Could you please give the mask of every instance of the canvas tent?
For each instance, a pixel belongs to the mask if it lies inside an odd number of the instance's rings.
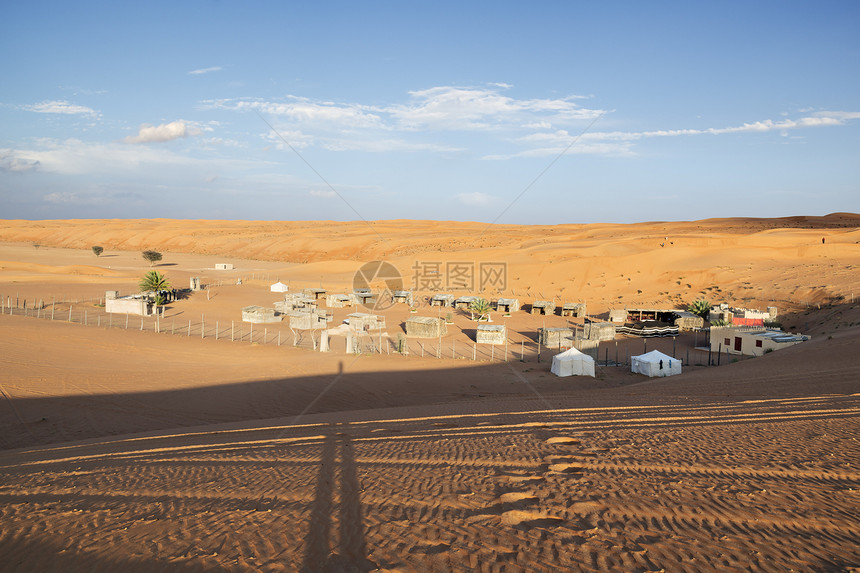
[[[568,350],[554,356],[552,361],[551,372],[560,377],[580,375],[595,377],[595,363],[593,358],[581,352],[574,348]]]
[[[631,357],[631,371],[653,377],[670,376],[682,373],[682,366],[681,361],[672,357],[662,353],[657,350],[654,350],[642,355]]]
[[[289,289],[287,285],[279,281],[269,286],[270,287],[270,291],[273,292],[288,292]]]

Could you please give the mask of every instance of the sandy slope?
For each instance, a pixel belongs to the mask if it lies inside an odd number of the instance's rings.
[[[247,258],[280,263],[281,268],[289,267],[293,284],[317,285],[323,276],[331,288],[349,286],[355,271],[366,261],[389,260],[410,280],[415,262],[507,262],[508,283],[502,291],[523,296],[588,301],[598,312],[619,304],[631,306],[693,299],[701,293],[761,306],[771,301],[810,303],[826,302],[835,296],[850,296],[860,255],[860,214],[836,214],[825,217],[799,217],[780,219],[742,219],[644,223],[632,225],[565,225],[542,227],[428,221],[322,222],[178,221],[166,220],[114,221],[5,221],[0,228],[0,241],[84,249],[100,243],[109,255],[152,248],[170,253],[164,262],[175,262],[173,252],[209,255],[208,260]],[[285,263],[310,263],[297,268]]]
[[[195,275],[225,284],[172,306],[161,326],[220,320],[222,340],[74,324],[31,317],[0,315],[0,570],[128,571],[450,571],[843,571],[860,566],[860,444],[860,305],[828,303],[857,289],[857,215],[812,218],[519,228],[505,225],[478,239],[483,225],[418,222],[374,222],[381,234],[398,237],[395,250],[357,224],[198,222],[3,222],[0,249],[0,295],[32,300],[99,298],[107,288],[130,292],[146,267],[137,250],[151,247],[170,251],[160,269],[180,285]],[[266,285],[277,277],[294,285],[348,283],[360,261],[389,257],[407,269],[416,259],[465,260],[503,257],[510,263],[511,292],[588,298],[590,308],[638,300],[688,299],[711,285],[751,302],[781,300],[789,324],[814,335],[813,341],[778,353],[714,367],[688,365],[680,378],[646,381],[619,368],[600,368],[597,380],[554,379],[532,355],[508,363],[380,355],[346,357],[338,345],[330,355],[272,344],[231,343],[223,338],[241,305],[271,303]],[[467,353],[468,317],[456,316],[454,331],[442,341]],[[508,327],[523,339],[547,319],[514,315]],[[408,313],[394,309],[387,320],[393,337]],[[83,301],[71,307],[94,321],[99,308]],[[212,267],[227,257],[238,269],[216,274]],[[621,355],[640,351],[641,340],[621,343]],[[99,260],[87,248],[96,242],[109,248]],[[662,339],[649,345],[671,352],[673,342]]]

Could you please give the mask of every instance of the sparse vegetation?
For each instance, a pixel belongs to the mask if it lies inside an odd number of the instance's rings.
[[[99,246],[92,246],[91,248],[94,254],[98,257],[103,253],[104,249],[103,247]]]
[[[711,306],[709,302],[705,299],[699,299],[688,305],[687,310],[692,313],[705,319],[706,319],[710,311]]]
[[[491,307],[489,301],[483,298],[477,298],[470,303],[469,310],[473,315],[473,320],[475,315],[477,315],[477,321],[488,320]]]
[[[152,250],[146,250],[141,253],[143,258],[150,263],[150,267],[154,265],[154,263],[162,260],[162,255],[160,252]]]

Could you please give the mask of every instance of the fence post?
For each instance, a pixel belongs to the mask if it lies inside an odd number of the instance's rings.
[[[476,361],[476,343],[473,343],[473,361]]]
[[[215,339],[218,340],[219,336],[219,331],[218,333],[219,327],[219,321],[216,321],[216,328],[215,335]]]
[[[201,339],[205,339],[205,314],[201,314]]]
[[[234,321],[231,320],[231,342],[235,341],[234,340]]]
[[[129,314],[126,314],[126,318],[125,329],[128,330],[129,318]]]
[[[69,314],[68,321],[71,322],[72,320],[72,306],[70,303]],[[17,303],[16,306],[17,308]]]
[[[191,320],[189,319],[188,323],[187,332],[187,336],[190,337],[191,331]]]

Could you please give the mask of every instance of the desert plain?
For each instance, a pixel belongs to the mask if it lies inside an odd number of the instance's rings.
[[[860,214],[840,213],[826,216],[603,225],[522,226],[430,221],[288,222],[142,220],[1,221],[0,229],[0,392],[0,571],[851,571],[860,569],[860,307]],[[349,293],[357,270],[370,261],[388,261],[402,273],[405,286],[432,278],[422,272],[456,263],[503,263],[505,282],[473,287],[471,294],[586,303],[591,316],[602,317],[612,308],[680,308],[699,298],[750,308],[778,307],[783,328],[811,336],[807,342],[752,359],[723,358],[719,366],[709,366],[702,333],[646,341],[622,337],[601,346],[596,378],[557,378],[549,372],[552,351],[535,347],[534,335],[541,326],[564,326],[565,319],[518,312],[492,318],[507,325],[509,346],[486,349],[473,344],[475,323],[466,312],[453,312],[450,330],[440,340],[410,341],[410,355],[390,351],[411,311],[404,305],[386,309],[386,330],[355,354],[347,354],[343,337],[333,334],[331,352],[321,353],[282,325],[243,325],[240,308],[278,300],[268,287],[278,279],[296,290],[312,286]],[[106,316],[100,305],[107,289],[130,295],[149,266],[139,253],[147,248],[164,253],[155,268],[181,289],[195,276],[210,287],[167,305],[160,320]],[[683,375],[651,379],[629,372],[628,357],[648,348],[675,354],[685,362]],[[417,314],[435,315],[425,302],[429,289],[416,289]],[[335,309],[333,329],[354,309]]]

